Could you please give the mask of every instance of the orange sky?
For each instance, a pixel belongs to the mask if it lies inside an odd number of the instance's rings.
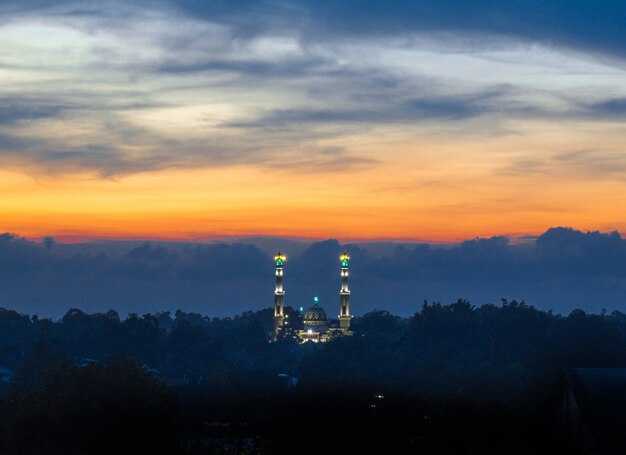
[[[373,164],[342,170],[290,169],[279,166],[233,165],[210,168],[153,171],[108,179],[86,173],[61,176],[38,173],[34,175],[13,170],[0,172],[0,229],[33,238],[51,235],[65,240],[95,238],[213,239],[222,237],[263,235],[350,240],[387,239],[438,241],[456,241],[478,236],[538,234],[553,226],[570,226],[580,229],[625,230],[626,184],[618,178],[597,178],[593,169],[574,162],[545,160],[540,170],[530,168],[512,169],[515,157],[522,149],[551,145],[554,155],[573,146],[568,142],[592,142],[594,131],[559,139],[556,148],[550,135],[529,134],[523,142],[514,137],[489,139],[423,137],[420,143],[405,134],[387,134],[385,140],[361,137],[361,145],[351,144],[363,156],[385,158]],[[603,140],[607,149],[620,142],[606,134]]]

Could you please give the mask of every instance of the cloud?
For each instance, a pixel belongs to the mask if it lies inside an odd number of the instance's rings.
[[[43,100],[30,100],[19,97],[0,97],[0,126],[9,126],[21,121],[29,121],[57,117],[67,110],[72,109],[71,105],[60,103],[56,103]]]
[[[137,9],[144,10],[144,17],[151,11],[163,11],[172,14],[176,9],[181,15],[231,28],[235,37],[245,39],[278,31],[291,33],[295,31],[305,36],[308,40],[363,39],[442,31],[458,33],[511,36],[524,40],[622,56],[626,55],[626,43],[623,39],[623,25],[626,21],[626,5],[620,0],[604,2],[601,7],[585,0],[525,1],[493,2],[457,0],[423,0],[419,2],[400,0],[390,5],[382,0],[341,0],[330,3],[307,0],[284,2],[265,0],[254,2],[223,0],[207,2],[200,0],[153,1],[136,2]],[[16,15],[37,17],[62,15],[108,24],[128,20],[128,12],[132,7],[119,2],[106,4],[68,0],[61,2],[43,1],[19,2],[11,0],[0,3],[5,21]]]
[[[363,110],[357,105],[352,109],[330,109],[316,110],[303,108],[274,111],[247,122],[235,122],[227,123],[226,126],[243,128],[289,128],[293,125],[314,124],[340,124],[363,123],[372,124],[405,123],[428,119],[438,119],[459,120],[478,116],[490,109],[482,103],[483,96],[479,95],[468,97],[428,97],[411,99],[395,104],[389,102],[372,111],[373,106],[369,105]]]
[[[614,98],[592,104],[586,107],[590,117],[609,119],[622,120],[626,118],[626,96],[621,98]]]
[[[473,304],[496,303],[503,297],[521,299],[545,309],[568,313],[576,307],[595,312],[603,308],[625,311],[626,305],[626,241],[617,233],[583,232],[568,228],[552,228],[537,238],[514,244],[504,237],[481,238],[443,247],[425,244],[386,245],[383,249],[366,244],[342,245],[335,240],[316,242],[289,256],[285,268],[286,303],[294,307],[312,305],[313,296],[318,296],[323,307],[333,316],[338,305],[339,277],[338,256],[345,248],[351,255],[352,310],[359,315],[376,308],[406,315],[416,311],[424,299],[449,302],[461,297],[470,299]],[[72,306],[91,311],[150,312],[181,309],[222,316],[273,306],[274,279],[271,256],[252,243],[233,243],[197,244],[117,242],[77,245],[56,243],[49,240],[38,244],[7,233],[0,236],[0,306],[14,308],[22,312],[58,317]]]
[[[517,160],[496,171],[501,175],[524,176],[539,174],[557,176],[565,175],[588,179],[610,179],[622,181],[626,179],[626,156],[622,153],[614,151],[594,150],[572,150],[572,151],[553,153],[535,153],[530,156]]]
[[[259,296],[271,290],[272,282],[263,279],[268,269],[264,265],[271,264],[271,259],[256,247],[238,244],[190,245],[168,246],[155,244],[131,245],[93,245],[73,246],[56,243],[51,249],[49,240],[39,244],[8,234],[0,235],[0,306],[17,308],[46,315],[59,316],[70,307],[79,307],[92,312],[102,308],[117,308],[121,311],[153,312],[168,309],[186,308],[211,314],[232,315],[262,305]]]
[[[317,69],[330,62],[321,58],[316,58],[296,57],[273,62],[258,60],[245,61],[213,59],[209,61],[196,61],[188,62],[166,61],[162,62],[153,69],[157,73],[172,74],[217,73],[234,73],[242,75],[251,75],[257,78],[265,78],[269,77],[282,79],[304,74],[308,71]]]
[[[373,166],[378,162],[374,159],[361,157],[344,150],[328,156],[324,148],[307,146],[296,148],[296,153],[303,149],[307,153],[298,153],[289,160],[279,156],[285,144],[278,143],[272,148],[260,142],[246,145],[237,140],[216,137],[211,140],[189,140],[161,139],[157,136],[147,137],[138,130],[138,137],[125,141],[120,141],[119,146],[107,145],[103,136],[102,143],[89,143],[70,145],[45,138],[27,138],[0,133],[0,154],[4,168],[27,169],[31,172],[43,174],[58,175],[77,173],[94,173],[101,177],[113,179],[136,173],[166,169],[189,169],[201,166],[220,167],[235,164],[258,165],[270,167],[279,162],[281,170],[304,172],[337,172]]]
[[[320,39],[339,36],[350,37],[365,37],[444,30],[511,35],[534,41],[542,41],[552,44],[598,50],[625,55],[626,49],[622,34],[622,25],[626,20],[626,7],[622,1],[612,1],[604,3],[601,8],[585,0],[534,1],[487,2],[459,0],[425,0],[418,2],[407,0],[396,1],[392,5],[380,0],[344,0],[328,3],[306,0],[291,2],[236,2],[224,1],[204,2],[197,0],[177,0],[177,4],[190,15],[223,22],[234,26],[242,33],[256,33],[280,27],[294,28],[295,24],[305,29],[309,37]]]
[[[373,129],[418,124],[434,135],[446,128],[489,137],[507,130],[502,121],[523,119],[612,121],[623,119],[624,108],[622,20],[625,14],[622,2],[609,2],[600,9],[588,2],[532,2],[398,1],[390,7],[386,2],[345,0],[329,3],[307,1],[144,1],[136,2],[0,2],[0,38],[6,44],[0,63],[8,78],[0,91],[0,150],[4,167],[17,167],[28,172],[68,173],[91,172],[106,178],[170,168],[211,167],[238,164],[269,166],[281,161],[294,163],[293,169],[307,172],[316,164],[328,169],[370,166],[380,159],[344,145],[344,154],[334,161],[323,155],[320,141],[349,138]]]

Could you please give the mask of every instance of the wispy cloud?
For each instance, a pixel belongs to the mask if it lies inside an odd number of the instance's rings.
[[[626,120],[626,97],[621,97],[619,98],[608,99],[600,102],[593,103],[585,107],[588,114],[588,118],[612,119],[615,120]]]
[[[171,168],[250,164],[270,166],[286,159],[302,172],[314,165],[324,169],[370,166],[383,160],[380,154],[365,153],[348,140],[370,129],[423,125],[421,134],[454,125],[457,130],[476,135],[478,123],[486,141],[523,119],[544,119],[555,124],[571,120],[620,121],[624,119],[626,90],[623,60],[626,51],[620,19],[626,14],[619,1],[599,8],[586,2],[540,4],[523,2],[489,5],[457,1],[395,2],[393,8],[374,1],[341,0],[330,5],[302,0],[294,2],[146,1],[136,3],[108,2],[3,2],[0,6],[0,69],[4,81],[0,90],[0,151],[4,166],[19,167],[29,172],[69,173],[90,172],[107,177]],[[320,152],[331,138],[343,151],[341,157],[330,159]],[[512,164],[510,172],[525,163]],[[529,156],[527,166],[538,159]]]
[[[553,153],[534,153],[529,157],[520,159],[496,171],[501,175],[522,176],[536,175],[538,174],[552,176],[574,176],[587,179],[612,179],[626,181],[626,157],[624,153],[599,150],[574,150],[565,152]]]

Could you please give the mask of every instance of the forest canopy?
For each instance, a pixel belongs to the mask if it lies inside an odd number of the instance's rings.
[[[293,324],[278,340],[270,342],[273,310],[247,312],[229,319],[184,312],[121,316],[115,311],[90,314],[74,307],[56,322],[0,308],[0,409],[7,418],[0,424],[0,449],[5,453],[118,453],[149,450],[153,453],[289,453],[301,441],[301,429],[311,427],[331,436],[338,425],[363,436],[338,440],[337,450],[395,450],[398,454],[423,450],[441,453],[471,453],[510,452],[513,448],[521,453],[559,453],[551,438],[552,412],[560,395],[563,367],[623,367],[626,363],[626,315],[620,312],[589,314],[577,309],[566,316],[543,311],[522,302],[502,300],[501,304],[476,306],[461,298],[452,304],[426,303],[411,317],[403,318],[380,309],[352,319],[354,334],[318,344],[299,344],[293,332],[302,321],[297,310],[285,308]],[[309,443],[310,451],[324,450],[327,438]]]

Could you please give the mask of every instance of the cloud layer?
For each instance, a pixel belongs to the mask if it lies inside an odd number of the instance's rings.
[[[577,308],[598,312],[602,309],[625,311],[626,305],[626,241],[616,233],[583,232],[564,228],[553,228],[531,241],[512,243],[505,237],[476,239],[445,247],[429,245],[385,245],[361,244],[341,245],[334,239],[302,246],[290,257],[285,268],[286,303],[294,307],[309,306],[316,294],[329,314],[333,316],[338,304],[338,254],[346,247],[352,256],[351,270],[352,310],[359,315],[376,308],[404,315],[417,311],[423,300],[447,302],[466,297],[474,304],[498,303],[501,298],[524,300],[539,307],[565,313]],[[273,264],[268,250],[252,244],[99,243],[78,245],[60,244],[48,239],[41,243],[34,243],[5,233],[0,238],[0,306],[57,318],[72,306],[89,311],[103,311],[112,308],[122,312],[151,312],[180,309],[222,316],[273,306]],[[282,243],[276,238],[271,246]]]
[[[405,1],[394,2],[341,0],[331,4],[307,1],[213,2],[182,0],[176,1],[106,2],[2,2],[0,67],[6,81],[0,91],[0,154],[5,167],[56,174],[93,173],[108,177],[172,168],[211,167],[238,164],[272,166],[276,160],[326,162],[319,142],[336,140],[332,145],[341,150],[344,167],[377,158],[353,142],[366,130],[398,127],[419,128],[421,136],[451,133],[494,135],[510,132],[509,122],[544,120],[548,122],[577,120],[615,122],[624,120],[626,40],[622,39],[626,10],[622,1],[606,2],[601,7],[586,1],[527,2]]]

